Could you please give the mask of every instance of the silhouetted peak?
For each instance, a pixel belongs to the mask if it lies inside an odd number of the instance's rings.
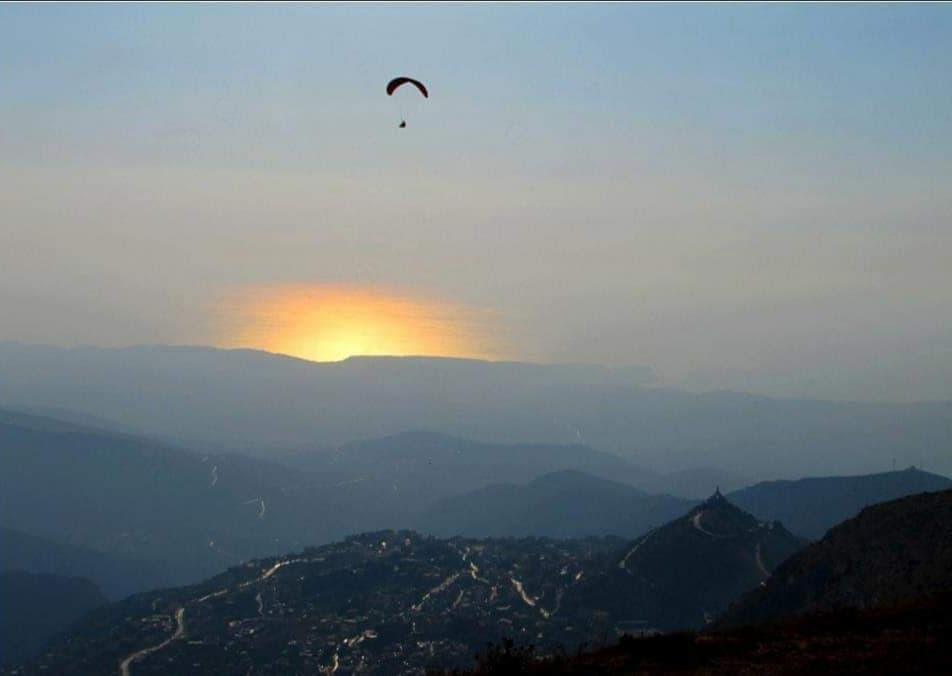
[[[721,536],[741,534],[757,527],[760,523],[756,517],[737,506],[725,497],[720,491],[716,490],[711,496],[697,505],[686,515],[682,521],[688,523],[694,530],[711,532]]]

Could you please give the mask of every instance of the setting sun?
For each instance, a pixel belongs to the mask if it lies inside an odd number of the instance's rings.
[[[221,342],[230,347],[251,347],[316,361],[338,361],[351,356],[366,355],[406,356],[411,355],[487,358],[497,356],[486,341],[489,313],[441,301],[414,298],[375,288],[317,285],[294,285],[251,289],[231,295],[222,306],[226,316],[226,335]]]

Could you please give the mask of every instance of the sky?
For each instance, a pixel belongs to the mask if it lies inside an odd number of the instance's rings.
[[[952,8],[939,4],[631,5],[585,3],[520,5],[0,4],[0,340],[66,345],[196,344],[267,349],[318,360],[382,353],[650,366],[658,384],[699,390],[736,389],[783,396],[902,401],[952,398]],[[418,77],[431,89],[426,101],[407,88],[387,98],[384,85],[398,74]]]

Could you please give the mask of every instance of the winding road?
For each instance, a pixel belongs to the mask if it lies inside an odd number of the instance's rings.
[[[522,599],[529,607],[536,607],[536,599],[529,596],[525,591],[523,584],[518,580],[510,576],[510,580],[513,586]]]
[[[699,510],[692,518],[692,524],[695,529],[704,534],[713,537],[723,537],[704,528],[701,522],[704,512]]]
[[[625,556],[618,564],[618,568],[630,572],[627,568],[627,563],[630,557],[635,554],[640,547],[653,535],[655,531],[649,531],[649,533],[645,534]]]
[[[460,577],[461,573],[455,573],[447,578],[439,585],[433,588],[426,593],[416,605],[410,607],[414,611],[419,612],[426,601],[434,594],[441,593],[447,589]]]
[[[755,549],[755,560],[758,567],[761,573],[765,579],[770,577],[770,573],[763,563],[761,544],[762,543],[758,542]]]
[[[183,605],[176,610],[175,617],[178,626],[172,636],[158,644],[138,651],[128,656],[120,663],[119,670],[120,676],[131,676],[131,668],[134,663],[154,653],[161,651],[173,642],[186,637],[185,612],[186,607]],[[239,584],[236,589],[241,590],[258,583],[265,581],[283,567],[294,564],[310,562],[312,559],[298,558],[280,561],[265,570],[260,576],[248,581]],[[188,602],[198,604],[227,594],[231,589],[226,587]],[[257,599],[259,603],[259,613],[264,610],[258,593]]]
[[[120,665],[120,672],[121,676],[131,676],[131,665],[135,662],[142,659],[151,654],[162,650],[174,641],[184,638],[186,630],[184,620],[185,606],[178,608],[175,614],[177,626],[176,630],[172,636],[157,645],[144,649],[130,655],[123,660]]]

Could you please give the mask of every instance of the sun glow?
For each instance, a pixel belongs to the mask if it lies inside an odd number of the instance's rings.
[[[251,347],[317,361],[337,361],[357,355],[426,356],[493,358],[499,355],[489,345],[491,317],[490,313],[445,302],[414,298],[389,291],[366,287],[296,285],[252,289],[233,294],[222,306],[226,319],[226,335],[220,344],[230,347]]]

